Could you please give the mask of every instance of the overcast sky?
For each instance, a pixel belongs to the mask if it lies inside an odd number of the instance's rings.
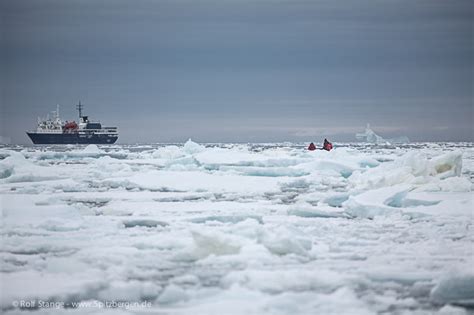
[[[10,137],[13,143],[30,143],[24,131],[35,128],[37,116],[43,116],[60,104],[63,120],[76,118],[75,106],[80,99],[88,115],[107,125],[117,125],[120,131],[119,143],[187,141],[188,137],[200,142],[230,141],[247,142],[272,141],[320,141],[325,137],[337,141],[355,141],[354,132],[363,131],[368,122],[378,134],[388,138],[405,135],[416,141],[473,141],[473,1],[417,0],[386,1],[214,0],[124,1],[120,0],[42,1],[5,0],[0,3],[1,27],[0,61],[1,91],[1,136]]]

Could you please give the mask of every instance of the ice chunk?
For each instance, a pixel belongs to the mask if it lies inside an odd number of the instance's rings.
[[[392,162],[385,163],[378,167],[367,170],[364,172],[356,171],[349,179],[350,184],[358,189],[369,188],[376,188],[395,185],[404,183],[409,184],[415,184],[419,185],[428,183],[434,180],[432,177],[443,179],[454,176],[459,176],[462,168],[462,152],[456,151],[439,156],[429,160],[423,155],[414,152],[406,154]]]
[[[22,153],[12,151],[8,151],[9,156],[0,161],[0,183],[14,183],[29,182],[44,181],[58,179],[62,177],[58,174],[58,170],[54,168],[36,165],[26,159]]]
[[[126,228],[139,227],[146,227],[151,228],[160,226],[164,226],[169,225],[165,222],[149,219],[133,219],[131,220],[125,220],[123,223]]]
[[[316,169],[325,170],[332,170],[338,172],[342,176],[345,178],[349,177],[353,172],[354,168],[344,163],[337,162],[325,160],[323,160],[316,163]]]
[[[398,200],[397,196],[405,196],[410,187],[411,186],[404,184],[400,185],[371,190],[365,192],[354,196],[350,196],[349,199],[342,204],[348,214],[355,217],[370,218],[380,215],[399,214],[401,211],[397,208],[387,205],[394,202],[393,200]]]
[[[392,196],[384,201],[384,204],[391,207],[402,208],[406,208],[422,206],[430,206],[439,204],[442,201],[438,200],[430,200],[412,199],[407,197],[408,193],[409,193],[409,189],[407,189],[396,193]]]
[[[157,300],[158,303],[163,304],[171,304],[176,303],[181,301],[185,301],[190,298],[189,297],[185,290],[178,286],[170,283],[160,295]]]
[[[466,193],[454,192],[447,193],[443,192],[435,193],[430,193],[414,191],[411,191],[399,198],[391,198],[385,202],[389,205],[397,207],[404,213],[411,215],[413,214],[418,215],[430,215],[439,217],[442,216],[447,216],[456,217],[460,219],[464,217],[466,219],[472,216],[472,196],[467,195]]]
[[[349,197],[349,195],[347,194],[336,194],[328,197],[324,200],[329,206],[334,207],[341,207],[344,201],[345,202]]]
[[[450,305],[446,305],[444,306],[437,312],[441,315],[468,315],[467,311],[463,308],[461,307],[457,307]]]
[[[312,241],[310,237],[302,231],[295,227],[289,226],[280,226],[275,229],[264,234],[262,241],[262,244],[270,250],[273,254],[280,255],[295,254],[304,256],[308,255],[308,251],[312,249]]]
[[[133,173],[133,168],[129,165],[122,162],[121,160],[113,158],[109,156],[103,156],[96,159],[93,163],[97,168],[95,171],[96,175],[95,177],[97,178],[110,177],[112,173],[114,177],[119,176],[125,176],[129,175]]]
[[[198,161],[192,156],[184,156],[186,157],[182,157],[170,160],[164,163],[164,167],[169,170],[172,171],[198,171],[200,165]]]
[[[184,144],[183,149],[183,151],[189,154],[195,154],[201,152],[205,150],[205,147],[194,142],[190,139]]]
[[[291,215],[308,218],[317,218],[315,217],[324,218],[344,217],[344,212],[340,210],[328,209],[324,209],[312,207],[307,207],[298,206],[300,207],[295,207],[288,210],[288,214]]]
[[[310,182],[309,182],[305,179],[298,179],[293,181],[285,182],[284,182],[280,184],[282,192],[302,192],[307,190],[310,186]]]
[[[454,151],[434,158],[430,162],[430,167],[432,168],[431,173],[433,175],[439,175],[444,178],[455,176],[460,176],[462,168],[462,152],[458,151]]]
[[[242,245],[240,241],[235,237],[230,236],[230,235],[218,232],[208,232],[204,233],[196,231],[193,231],[192,234],[194,242],[196,246],[196,254],[200,257],[205,257],[211,254],[218,255],[228,255],[235,254],[239,252]]]
[[[4,164],[0,164],[0,179],[3,179],[9,177],[13,174],[13,166]]]
[[[177,146],[172,145],[174,146],[168,146],[159,148],[152,153],[152,157],[155,158],[168,159],[166,160],[180,158],[184,156],[183,151]]]
[[[82,151],[83,153],[92,154],[99,154],[103,152],[97,145],[93,144],[88,144]]]
[[[432,300],[436,303],[443,304],[451,304],[460,305],[468,307],[474,307],[474,273],[466,274],[460,273],[462,274],[454,274],[446,276],[439,281],[439,282],[433,289],[430,296]]]

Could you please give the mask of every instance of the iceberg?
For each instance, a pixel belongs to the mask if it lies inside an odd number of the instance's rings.
[[[355,135],[356,139],[369,143],[380,144],[392,144],[407,143],[411,141],[405,136],[395,137],[397,138],[385,139],[378,135],[370,128],[370,124],[367,124],[366,128],[364,133],[358,133]]]

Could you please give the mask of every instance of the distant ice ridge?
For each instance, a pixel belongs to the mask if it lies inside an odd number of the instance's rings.
[[[0,307],[2,314],[135,314],[139,313],[194,314],[440,314],[468,314],[474,303],[473,260],[474,232],[472,223],[474,155],[473,144],[430,143],[399,147],[385,146],[374,147],[356,143],[337,147],[329,152],[322,150],[310,152],[298,145],[199,144],[190,140],[184,144],[161,145],[62,147],[1,147],[0,152],[0,205],[1,209],[0,280],[2,284]],[[149,302],[151,307],[146,309],[102,308],[19,309],[14,301],[34,300],[94,303],[100,301]]]
[[[408,143],[411,141],[407,138],[409,137],[403,136],[389,139],[385,139],[378,135],[370,128],[370,124],[367,124],[367,125],[366,129],[364,133],[358,133],[357,132],[356,137],[358,140],[370,143],[381,144],[395,144],[404,143]]]

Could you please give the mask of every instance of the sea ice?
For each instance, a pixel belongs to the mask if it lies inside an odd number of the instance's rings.
[[[0,151],[0,197],[2,242],[0,252],[1,312],[8,314],[325,314],[469,314],[474,304],[472,265],[474,244],[473,211],[474,152],[472,143],[413,143],[395,147],[384,144],[335,144],[334,150],[309,152],[300,144],[198,144],[190,140],[184,144],[115,145],[111,146],[1,146]],[[22,300],[67,303],[59,308],[21,307],[16,303]],[[105,301],[143,303],[147,306],[105,308],[96,306]],[[88,307],[78,307],[75,302],[87,303]]]

